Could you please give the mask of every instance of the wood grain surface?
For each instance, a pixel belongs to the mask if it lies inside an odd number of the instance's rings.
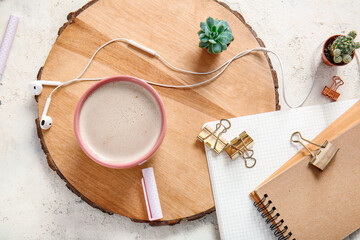
[[[147,163],[134,168],[123,170],[110,169],[95,163],[84,154],[76,140],[73,128],[73,117],[76,105],[80,97],[94,82],[82,82],[66,86],[54,93],[48,115],[53,118],[53,126],[49,131],[38,130],[39,137],[50,167],[57,172],[71,190],[91,205],[109,213],[116,213],[130,218],[134,221],[148,222],[146,208],[141,183],[141,168],[154,167],[164,218],[150,224],[155,225],[174,224],[185,218],[191,220],[201,217],[214,210],[214,204],[203,143],[197,142],[196,137],[204,123],[218,119],[259,113],[279,109],[276,74],[266,54],[254,53],[233,63],[223,75],[215,81],[202,87],[180,90],[155,87],[164,102],[167,114],[168,126],[165,138],[159,149]],[[222,64],[238,52],[264,45],[240,14],[229,9],[225,4],[210,0],[192,1],[157,0],[149,1],[113,0],[91,1],[78,11],[69,14],[67,23],[59,29],[59,35],[43,67],[39,72],[38,79],[66,82],[80,73],[95,50],[104,43],[114,38],[122,37],[134,40],[156,51],[176,66],[193,71],[208,71]],[[170,84],[196,83],[207,78],[174,72],[163,65],[159,60],[123,43],[116,43],[108,46],[99,53],[84,76],[89,77],[103,77],[117,75],[129,75],[155,82]],[[232,29],[235,39],[226,51],[218,55],[213,55],[198,47],[198,37],[199,23],[209,16],[228,21]],[[53,88],[46,86],[41,95],[37,97],[40,117],[47,97]]]

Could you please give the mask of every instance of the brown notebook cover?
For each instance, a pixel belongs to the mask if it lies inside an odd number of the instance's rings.
[[[319,142],[323,142],[326,135],[330,139],[338,133],[342,133],[330,141],[340,148],[335,157],[323,172],[308,164],[311,157],[302,150],[271,176],[254,191],[250,195],[258,205],[258,208],[267,219],[275,233],[281,239],[342,239],[360,227],[360,107],[359,101],[348,111],[316,138]]]

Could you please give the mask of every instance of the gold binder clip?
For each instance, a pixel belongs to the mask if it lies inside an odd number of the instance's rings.
[[[252,152],[251,157],[253,154],[253,150],[248,149],[251,148],[254,144],[254,142],[252,138],[244,131],[238,136],[240,137],[235,137],[225,149],[227,153],[231,158],[233,160],[245,154],[245,152]]]
[[[325,168],[333,158],[338,151],[340,149],[334,145],[326,140],[322,145],[303,138],[300,132],[297,131],[292,134],[291,139],[292,142],[296,142],[301,144],[312,156],[312,160],[309,162],[316,167],[321,170],[324,170]],[[320,148],[315,151],[315,154],[306,146],[299,140],[294,140],[294,135],[299,135],[299,138],[302,140],[317,146]]]
[[[234,138],[229,144],[229,141],[221,135],[227,132],[228,129],[230,129],[231,125],[230,121],[226,119],[221,119],[219,123],[216,124],[216,129],[214,130],[210,127],[206,125],[197,137],[198,139],[218,154],[224,149],[230,157],[233,160],[241,156],[244,159],[246,168],[251,168],[255,166],[256,162],[256,158],[253,158],[254,151],[250,149],[254,144],[254,140],[244,131],[238,137]],[[249,165],[247,160],[252,160],[253,164]]]
[[[221,136],[222,134],[227,132],[227,131],[231,126],[231,124],[229,120],[225,119],[221,119],[219,123],[216,124],[216,129],[214,130],[209,126],[207,125],[203,128],[199,135],[197,136],[200,141],[205,143],[208,147],[212,149],[218,154],[229,144],[228,140]],[[226,122],[228,125],[227,127],[225,124]],[[221,127],[223,129],[220,131]]]

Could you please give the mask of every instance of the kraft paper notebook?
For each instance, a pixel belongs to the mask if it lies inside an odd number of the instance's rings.
[[[273,229],[279,237],[284,236],[284,239],[322,239],[326,240],[337,239],[342,239],[360,227],[360,123],[357,124],[339,135],[331,142],[340,149],[339,150],[326,168],[322,172],[310,165],[311,155],[307,154],[300,160],[285,171],[276,176],[255,190],[252,194],[258,205],[260,211],[267,215],[268,222],[272,221]]]
[[[356,100],[342,101],[323,105],[306,107],[282,111],[266,113],[230,119],[232,126],[223,136],[230,140],[244,130],[255,140],[254,151],[254,156],[257,160],[256,166],[249,169],[245,167],[243,159],[230,160],[229,156],[224,152],[217,154],[207,147],[205,148],[208,164],[220,233],[222,239],[277,239],[269,228],[269,224],[265,224],[264,220],[257,210],[253,205],[253,200],[249,197],[249,193],[270,176],[277,174],[293,164],[289,159],[301,149],[298,145],[291,144],[290,137],[293,132],[299,131],[310,140],[323,131],[316,139],[322,141],[323,137],[331,139],[354,124],[360,115],[360,103]],[[351,239],[360,239],[360,234],[353,234]],[[218,121],[207,123],[213,128]],[[291,160],[295,162],[303,157],[299,157]],[[345,112],[343,116],[335,120]],[[326,128],[331,124],[332,128]]]

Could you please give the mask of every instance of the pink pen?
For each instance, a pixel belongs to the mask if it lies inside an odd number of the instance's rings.
[[[5,33],[0,46],[0,81],[3,73],[6,63],[11,47],[12,43],[14,39],[18,24],[19,20],[19,18],[13,15],[11,15],[9,19]]]

